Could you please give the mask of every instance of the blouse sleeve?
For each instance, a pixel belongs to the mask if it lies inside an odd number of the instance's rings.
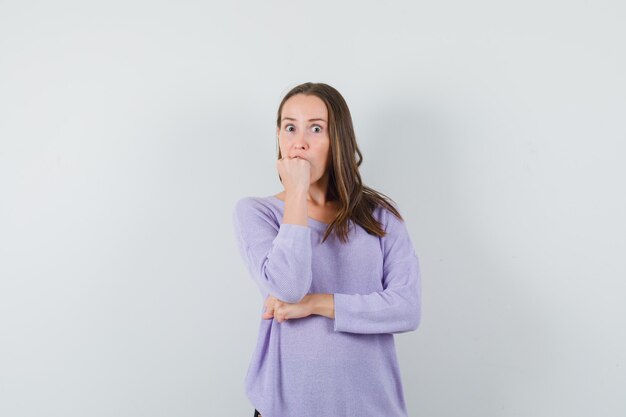
[[[404,222],[398,219],[389,210],[384,210],[386,214],[386,235],[380,239],[383,253],[383,274],[382,279],[383,291],[366,294],[352,294],[334,293],[334,299],[335,317],[334,322],[334,331],[371,334],[376,333],[401,333],[417,330],[421,317],[421,276],[419,260]]]
[[[309,227],[302,225],[277,223],[275,218],[270,209],[264,206],[252,197],[245,197],[236,202],[233,212],[233,224],[237,245],[241,256],[252,278],[262,291],[288,303],[297,303],[308,293],[312,280],[312,255],[311,232]]]

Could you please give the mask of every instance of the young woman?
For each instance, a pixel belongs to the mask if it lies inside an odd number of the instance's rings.
[[[408,417],[393,335],[418,329],[420,323],[421,301],[421,277],[418,259],[406,226],[394,201],[362,184],[359,169],[363,157],[357,145],[348,106],[338,90],[324,83],[304,83],[290,90],[279,105],[277,121],[278,158],[276,166],[284,190],[278,194],[260,197],[244,197],[237,201],[233,213],[234,231],[241,256],[264,301],[256,346],[245,380],[246,395],[255,407],[254,417]]]

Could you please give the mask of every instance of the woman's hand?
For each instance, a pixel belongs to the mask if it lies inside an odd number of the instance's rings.
[[[276,165],[283,186],[287,194],[294,194],[300,192],[308,192],[311,179],[311,165],[308,160],[298,157],[291,158],[289,157],[284,157],[281,159],[277,160]]]
[[[308,294],[298,303],[288,303],[280,300],[271,295],[267,297],[264,304],[265,308],[265,311],[262,316],[263,319],[268,319],[275,318],[280,323],[289,319],[302,318],[313,314],[313,303],[311,302],[314,294]]]

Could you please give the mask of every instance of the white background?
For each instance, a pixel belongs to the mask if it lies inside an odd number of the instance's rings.
[[[159,1],[45,2],[0,0],[0,416],[38,416],[253,416],[253,407],[244,395],[243,380],[255,344],[261,299],[236,250],[231,221],[233,202],[245,195],[266,196],[282,190],[275,168],[275,118],[280,99],[293,86],[308,81],[329,83],[341,92],[349,104],[364,160],[361,173],[366,184],[394,198],[404,215],[421,262],[423,278],[423,316],[419,330],[395,337],[410,417],[626,416],[626,265],[625,128],[626,102],[626,7],[622,1],[447,1],[415,2],[331,1],[165,2]]]

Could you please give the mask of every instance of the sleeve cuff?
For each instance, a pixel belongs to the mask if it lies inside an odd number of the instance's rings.
[[[344,331],[343,324],[343,311],[341,310],[343,305],[342,302],[342,298],[343,294],[339,293],[333,293],[334,305],[334,331],[338,332],[339,331]]]

